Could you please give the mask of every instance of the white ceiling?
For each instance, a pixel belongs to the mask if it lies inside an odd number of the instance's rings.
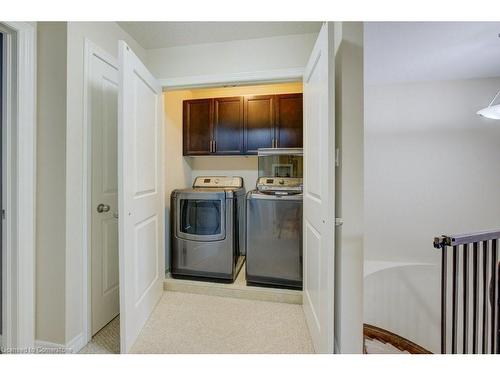
[[[365,81],[369,84],[378,84],[398,82],[463,79],[500,76],[500,22],[375,22],[365,24],[365,40],[364,44],[365,64]]]
[[[128,33],[142,46],[146,49],[162,48],[186,45],[229,41],[236,40],[252,39],[276,36],[311,33],[318,33],[322,22],[118,22],[121,27]]]

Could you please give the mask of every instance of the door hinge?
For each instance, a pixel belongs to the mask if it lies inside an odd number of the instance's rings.
[[[335,150],[335,166],[338,167],[340,166],[340,150],[341,149],[337,148]]]
[[[342,226],[344,222],[343,218],[335,218],[335,226]]]
[[[5,220],[5,215],[6,217],[5,213],[5,209],[2,209],[1,212],[1,216],[2,220]]]

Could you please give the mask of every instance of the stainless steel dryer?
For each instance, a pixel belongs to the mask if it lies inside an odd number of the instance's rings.
[[[228,282],[234,281],[242,265],[245,252],[245,191],[242,177],[228,177],[209,176],[196,178],[191,189],[174,190],[171,196],[172,220],[171,272],[173,277],[186,278],[211,278],[215,281]]]
[[[303,266],[302,253],[302,178],[260,177],[257,183],[257,190],[252,191],[247,194],[247,222],[246,263],[246,280],[249,285],[257,284],[302,289]]]

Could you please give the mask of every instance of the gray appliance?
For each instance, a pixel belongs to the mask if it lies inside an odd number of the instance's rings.
[[[260,177],[257,182],[257,189],[247,194],[247,206],[246,279],[248,285],[262,285],[301,289],[303,276],[302,243],[302,178]]]
[[[184,278],[208,278],[223,282],[232,282],[236,277],[243,263],[245,251],[245,191],[242,177],[207,176],[195,178],[192,189],[180,189],[173,191],[171,196],[172,220],[171,273],[173,277]]]

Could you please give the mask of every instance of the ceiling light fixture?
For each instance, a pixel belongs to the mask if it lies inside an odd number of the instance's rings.
[[[493,104],[500,94],[500,91],[499,91],[487,107],[480,110],[476,113],[479,115],[486,118],[500,120],[500,104],[494,105]]]

